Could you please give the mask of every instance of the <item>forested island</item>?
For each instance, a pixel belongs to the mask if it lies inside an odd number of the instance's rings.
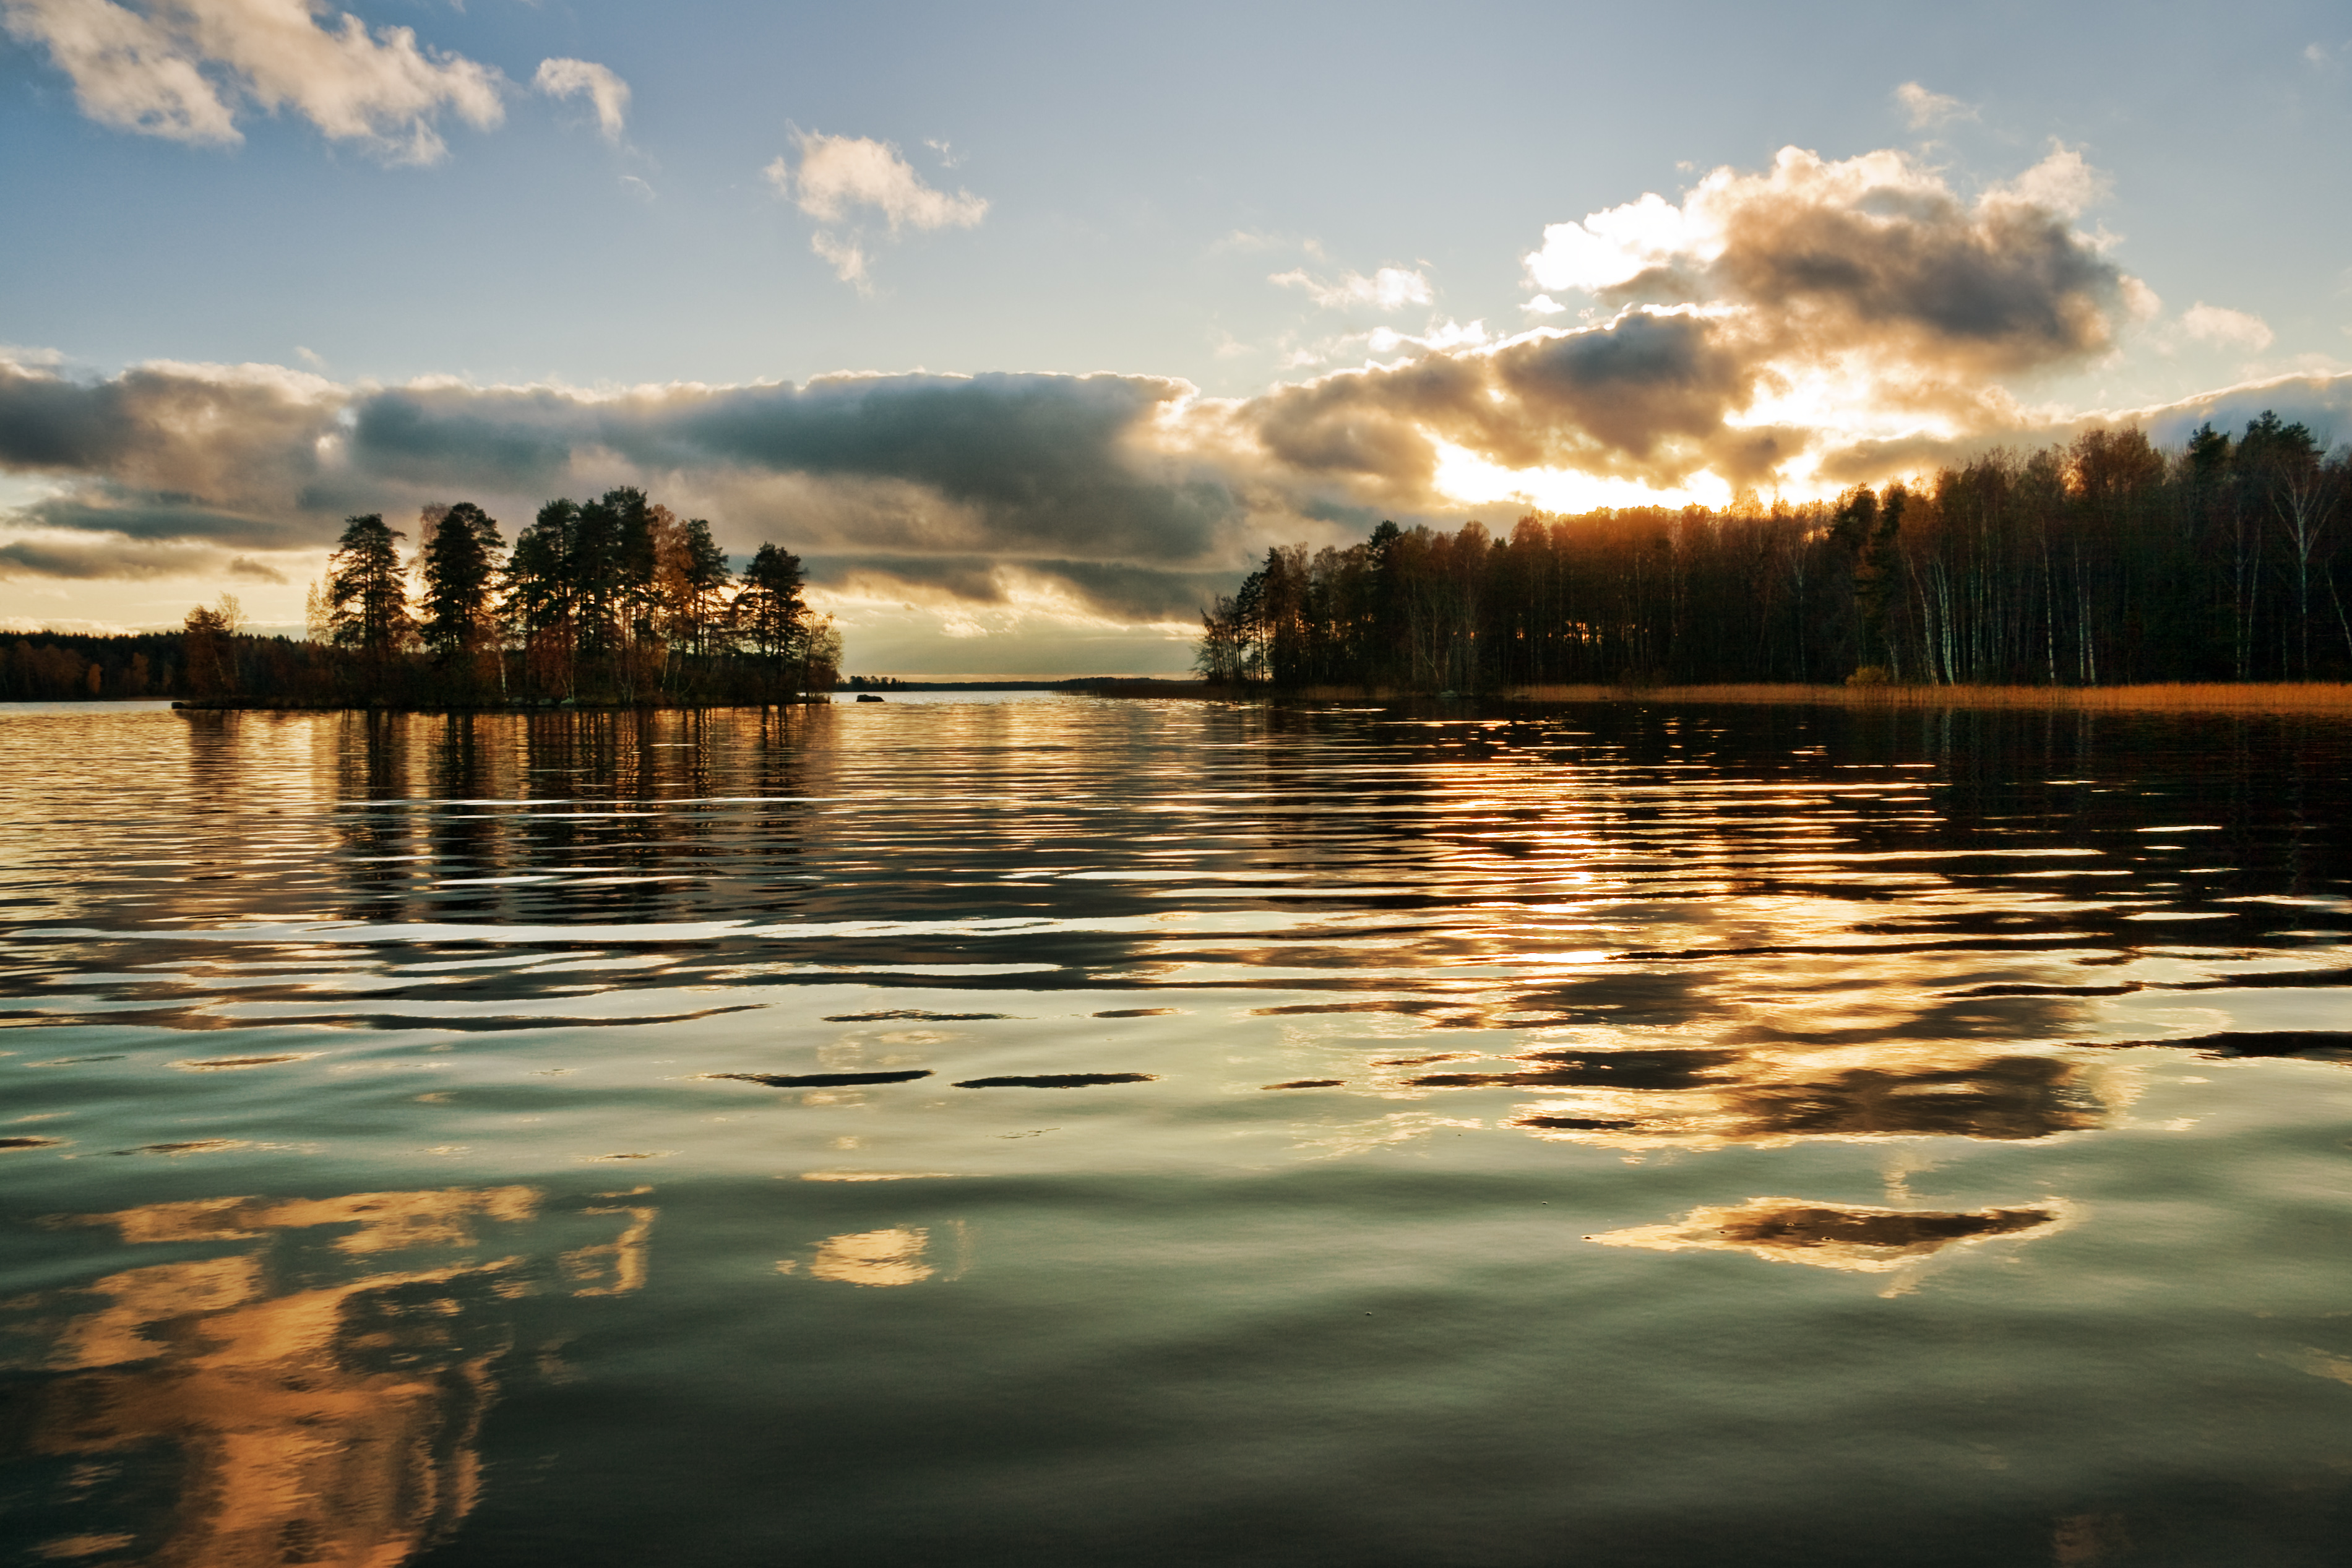
[[[1730,685],[2100,688],[2163,682],[2317,682],[2352,678],[2341,519],[2352,454],[2325,451],[2309,428],[2266,412],[2235,436],[2204,426],[2178,451],[2158,450],[2137,428],[2092,430],[2067,446],[1990,454],[1915,482],[1853,488],[1834,501],[1764,504],[1749,491],[1726,508],[1638,508],[1523,516],[1505,538],[1475,521],[1452,532],[1386,522],[1349,548],[1275,547],[1236,591],[1204,612],[1195,667],[1211,689],[1500,692],[1573,686]],[[586,502],[551,500],[508,549],[498,523],[469,501],[424,509],[413,554],[380,514],[351,518],[310,603],[308,639],[247,636],[233,597],[190,611],[182,632],[104,637],[52,633],[0,643],[0,700],[181,696],[197,701],[298,706],[681,705],[794,700],[838,684],[842,642],[830,619],[809,610],[799,558],[766,542],[735,574],[709,530],[625,487]]]
[[[199,701],[295,706],[362,705],[458,707],[562,703],[625,706],[782,702],[828,690],[838,682],[842,642],[831,621],[805,605],[801,561],[789,552],[763,542],[740,574],[732,573],[705,519],[684,520],[630,487],[583,503],[551,500],[508,549],[498,522],[470,501],[425,508],[414,554],[379,513],[349,518],[323,579],[310,592],[307,640],[247,635],[234,597],[190,611],[182,633],[100,637],[53,635],[0,648],[0,698],[13,700],[178,696]]]
[[[2138,429],[2098,430],[2026,456],[2000,451],[1918,483],[1853,489],[1833,502],[1763,505],[1750,491],[1726,509],[1625,508],[1574,516],[1529,513],[1503,539],[1474,521],[1453,533],[1382,522],[1366,542],[1343,549],[1275,548],[1238,590],[1205,613],[1196,664],[1204,679],[1226,688],[1349,688],[1471,693],[1579,684],[1823,683],[2092,687],[2158,682],[2342,680],[2352,669],[2352,627],[2336,571],[2343,552],[2336,522],[2352,457],[2326,454],[2306,426],[2266,413],[2236,437],[2204,426],[2177,452],[2159,451]]]

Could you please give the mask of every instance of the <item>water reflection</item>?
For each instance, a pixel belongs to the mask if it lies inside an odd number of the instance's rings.
[[[831,1237],[820,1245],[807,1270],[815,1279],[866,1287],[901,1287],[930,1279],[936,1270],[922,1259],[929,1244],[929,1231],[919,1227],[895,1228]]]
[[[2107,1116],[2099,1070],[2063,1057],[1901,1047],[1855,1048],[1792,1058],[1766,1053],[1717,1050],[1565,1050],[1531,1054],[1516,1072],[1427,1074],[1407,1080],[1412,1085],[1499,1085],[1575,1088],[1576,1095],[1523,1106],[1511,1124],[1549,1138],[1633,1147],[1783,1142],[1801,1138],[1962,1137],[2011,1142],[2097,1127]]]
[[[448,1534],[480,1497],[479,1427],[499,1390],[496,1369],[511,1346],[509,1303],[540,1287],[528,1247],[548,1205],[539,1188],[515,1185],[355,1194],[324,1200],[231,1197],[153,1203],[110,1213],[58,1216],[52,1226],[110,1229],[123,1246],[174,1248],[234,1244],[235,1250],[117,1270],[83,1287],[11,1300],[10,1338],[31,1345],[12,1364],[46,1373],[22,1388],[10,1447],[42,1464],[57,1483],[15,1527],[42,1531],[32,1550],[44,1558],[131,1553],[139,1562],[224,1568],[290,1563],[392,1565]],[[625,1293],[643,1286],[654,1210],[641,1188],[574,1211],[625,1222],[617,1237],[562,1253],[556,1274],[576,1297]]]
[[[2340,727],[1923,713],[1318,710],[1073,702],[692,714],[194,715],[85,721],[64,741],[0,722],[0,1131],[14,1237],[0,1298],[35,1347],[15,1377],[10,1531],[58,1551],[171,1562],[397,1560],[464,1518],[469,1560],[509,1560],[577,1520],[576,1561],[634,1561],[666,1548],[681,1497],[744,1529],[738,1561],[946,1561],[990,1525],[1034,1561],[1271,1561],[1283,1521],[1321,1521],[1309,1553],[1349,1562],[1623,1558],[1571,1516],[1713,1517],[1730,1537],[1801,1541],[1809,1521],[1860,1518],[1841,1465],[1866,1448],[1890,1534],[1984,1514],[2018,1531],[1944,1561],[2092,1560],[2107,1513],[2151,1514],[2099,1475],[2192,1473],[2226,1449],[2276,1475],[2342,1447],[2342,1291],[2315,1238],[2336,1232],[2352,940],[2352,745]],[[1866,1321],[1874,1290],[1949,1265],[1907,1308],[1936,1332],[1823,1334],[1821,1303]],[[1986,1502],[1951,1435],[1974,1424],[2045,1491]],[[1935,1165],[1966,1195],[1843,1202],[1877,1171]],[[1097,1502],[1148,1468],[1168,1510],[1121,1536]],[[26,1227],[104,1183],[152,1200],[61,1231]],[[1460,1475],[1519,1533],[1463,1543]],[[966,1291],[957,1214],[987,1216],[992,1266]],[[2091,1347],[2170,1337],[2154,1376]],[[141,1253],[77,1267],[38,1250],[75,1238]],[[919,1485],[954,1540],[922,1539],[899,1502]],[[1231,1538],[1160,1542],[1176,1519],[1236,1521]],[[374,1194],[307,1202],[207,1195],[304,1186]],[[559,1448],[544,1492],[494,1484]],[[696,1195],[663,1209],[631,1179],[652,1171]],[[2075,1457],[2107,1440],[2147,1445],[2101,1473]],[[1532,1368],[1591,1397],[1531,1401]],[[1812,1561],[1908,1561],[1899,1544]],[[1058,1535],[1024,1531],[1065,1497]]]
[[[1585,1237],[1586,1240],[1604,1246],[1672,1251],[1697,1249],[1735,1251],[1768,1260],[1855,1272],[1880,1273],[1898,1269],[1948,1248],[1996,1239],[2048,1235],[2064,1222],[2065,1207],[2058,1204],[1958,1212],[1913,1210],[1821,1203],[1786,1197],[1760,1197],[1735,1205],[1696,1208],[1677,1221]]]
[[[162,829],[142,854],[16,867],[21,887],[79,883],[78,918],[152,940],[97,964],[26,951],[25,1006],[53,1025],[141,1020],[163,1029],[431,1028],[450,1035],[712,1018],[847,977],[929,1006],[852,1006],[838,1017],[935,1016],[1008,1028],[908,1044],[885,1062],[835,1062],[841,1041],[794,1037],[786,1058],[712,1061],[708,1071],[781,1087],[879,1069],[952,1086],[1172,1085],[1124,1043],[1190,1040],[1237,1009],[1233,1080],[1386,1097],[1465,1099],[1486,1123],[1556,1142],[1639,1146],[1907,1136],[2028,1141],[2109,1124],[2112,1088],[2080,1047],[2179,1037],[2221,1053],[2339,1051],[2326,1020],[2274,1015],[2322,1007],[2347,973],[2340,826],[2317,793],[2349,754],[2336,731],[2240,719],[2137,736],[2126,777],[2093,714],[1560,711],[1479,716],[1079,703],[664,714],[170,716],[188,784],[184,802],[126,800]],[[963,1060],[1037,1008],[984,1004],[1070,992],[1106,1026],[1078,1059]],[[171,1057],[186,1070],[310,1061],[318,1041],[280,1037]],[[26,800],[26,843],[48,839],[58,813]],[[2294,899],[2303,937],[2283,942],[2280,899]],[[236,928],[275,920],[279,938],[239,942]],[[160,924],[214,939],[173,949]],[[325,914],[371,929],[350,942]]]
[[[614,1240],[564,1252],[560,1259],[562,1270],[577,1296],[620,1295],[638,1289],[646,1281],[649,1258],[649,1237],[657,1211],[650,1203],[587,1207],[583,1212],[591,1215],[622,1215],[628,1224]],[[641,1186],[625,1192],[598,1194],[604,1199],[623,1199],[648,1194],[653,1189]]]

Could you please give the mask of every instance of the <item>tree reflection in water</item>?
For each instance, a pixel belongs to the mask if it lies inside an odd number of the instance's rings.
[[[59,1217],[53,1225],[110,1228],[126,1247],[238,1244],[225,1255],[125,1268],[82,1287],[9,1302],[38,1348],[13,1362],[52,1373],[20,1394],[7,1449],[63,1472],[52,1506],[16,1528],[40,1531],[39,1556],[231,1568],[289,1563],[390,1565],[445,1536],[474,1509],[481,1489],[477,1440],[512,1331],[503,1304],[535,1289],[541,1276],[520,1246],[546,1205],[537,1188],[514,1186],[356,1194],[325,1200],[226,1198],[152,1204],[111,1213]],[[627,1220],[616,1239],[563,1253],[560,1270],[576,1295],[619,1294],[642,1285],[654,1210],[638,1191],[607,1195],[641,1201],[582,1211]]]

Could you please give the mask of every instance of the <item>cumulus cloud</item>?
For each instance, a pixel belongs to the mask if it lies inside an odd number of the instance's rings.
[[[261,548],[304,540],[305,497],[329,468],[337,441],[335,420],[351,394],[320,377],[275,366],[141,365],[104,382],[76,382],[51,370],[0,360],[0,468],[23,473],[78,476],[87,482],[35,504],[37,510],[67,526],[158,538],[194,536]]]
[[[79,106],[89,118],[117,128],[194,142],[231,142],[242,140],[223,95],[171,33],[147,17],[102,0],[8,0],[0,8],[0,25],[21,42],[45,44],[54,63],[72,79]]]
[[[1990,443],[2062,438],[2073,426],[2025,420],[1876,433],[1774,417],[1771,379],[1738,319],[1697,310],[1631,307],[1601,324],[1417,353],[1234,400],[1206,399],[1179,381],[1113,375],[831,376],[797,385],[652,385],[614,392],[426,381],[392,388],[344,386],[272,366],[147,365],[97,382],[0,362],[0,468],[37,481],[34,498],[0,519],[0,575],[87,579],[259,575],[330,544],[348,514],[412,515],[422,503],[464,495],[517,525],[550,497],[640,483],[686,514],[709,516],[738,557],[766,538],[801,552],[821,588],[931,605],[1036,606],[1051,601],[1119,626],[1177,620],[1271,542],[1357,537],[1380,517],[1460,521],[1464,474],[1497,479],[1485,496],[1545,494],[1543,475],[1583,474],[1623,505],[1706,476],[1724,485],[1765,483],[1801,457],[1816,483],[1836,486],[1963,458]],[[2197,416],[2239,421],[2269,405],[2334,429],[2352,415],[2352,376],[2272,384],[2194,405],[2097,416],[2178,437]]]
[[[270,112],[291,108],[331,140],[354,142],[394,162],[433,163],[446,153],[436,123],[444,110],[483,130],[500,122],[502,77],[494,68],[419,45],[413,28],[368,26],[346,12],[326,24],[324,7],[310,0],[152,0],[137,10],[105,0],[0,0],[0,25],[22,42],[41,44],[74,84],[78,100],[89,118],[125,130],[196,143],[237,142],[236,110],[247,103]]]
[[[2219,347],[2235,348],[2256,352],[2267,349],[2274,340],[2274,332],[2260,316],[2230,309],[2208,305],[2200,300],[2183,312],[2179,321],[2184,331],[2192,339]]]
[[[1582,221],[1551,225],[1543,229],[1543,248],[1524,258],[1528,275],[1542,288],[1598,292],[1621,285],[1665,262],[1696,243],[1684,210],[1648,192],[1636,202],[1590,215]]]
[[[812,236],[812,249],[833,266],[840,279],[865,287],[868,284],[871,223],[878,218],[894,239],[907,229],[924,231],[978,226],[988,210],[988,201],[961,190],[951,195],[927,184],[894,144],[868,138],[797,132],[798,164],[781,155],[765,167],[764,174],[775,189],[823,226]]]
[[[1896,88],[1893,95],[1913,130],[1924,130],[1954,121],[1978,119],[1978,110],[1957,98],[1931,91],[1916,81],[1906,81]]]
[[[1369,277],[1350,270],[1333,282],[1321,279],[1299,269],[1270,275],[1268,280],[1278,286],[1303,289],[1317,306],[1328,309],[1368,308],[1389,312],[1412,305],[1429,306],[1434,296],[1427,278],[1417,270],[1383,266]]]
[[[480,387],[442,379],[393,388],[351,388],[271,366],[146,365],[99,382],[0,361],[0,469],[52,481],[7,519],[14,572],[58,575],[156,575],[145,563],[326,546],[351,512],[402,512],[459,493],[524,518],[545,498],[635,481],[723,524],[739,548],[773,537],[813,559],[897,560],[918,577],[957,557],[1023,564],[1086,595],[1138,595],[1156,615],[1174,590],[1137,588],[1158,574],[1222,567],[1242,505],[1228,474],[1162,431],[1168,415],[1192,394],[1184,384],[1144,376],[828,376],[803,385],[651,386],[598,395],[555,387]]]
[[[1687,311],[1706,320],[1709,340],[1738,364],[1737,396],[1717,377],[1724,428],[1705,443],[1706,465],[1722,479],[1727,442],[1782,480],[1801,477],[1801,454],[1926,433],[1940,439],[2012,424],[2024,416],[2012,380],[2085,366],[2116,349],[2123,331],[2158,308],[2153,293],[2108,258],[2109,238],[2079,233],[2073,220],[2105,194],[2105,178],[2074,150],[2060,147],[2015,177],[1964,196],[1941,171],[1892,149],[1834,161],[1792,146],[1759,172],[1717,168],[1674,203],[1655,194],[1544,230],[1544,245],[1523,258],[1532,285],[1579,292],[1616,311]],[[1637,447],[1620,442],[1606,462],[1649,461]],[[1668,443],[1676,469],[1691,454]]]
[[[1706,279],[1733,301],[1778,316],[1816,351],[1865,345],[1937,368],[2011,373],[2080,359],[2111,345],[2124,300],[2125,274],[2065,222],[2089,181],[2076,153],[2057,153],[2013,183],[1965,205],[1934,174],[1899,153],[1881,153],[1834,163],[1790,148],[1766,175],[1712,174],[1686,205],[1706,235]]]
[[[1891,150],[1833,162],[1792,146],[1761,174],[1716,169],[1678,206],[1656,195],[1545,229],[1545,246],[1524,259],[1536,284],[1612,299],[1714,303],[1780,319],[1817,352],[1895,338],[1904,353],[1962,353],[2005,371],[2077,356],[2107,346],[2126,276],[2065,222],[2098,194],[2102,181],[2074,151],[2059,150],[2016,179],[1964,203],[1938,173]]]
[[[566,58],[551,58],[541,61],[533,78],[533,87],[541,93],[558,99],[583,96],[591,100],[604,139],[617,145],[623,136],[631,92],[626,82],[608,68],[590,61]]]
[[[2089,164],[2078,151],[2057,144],[2048,155],[2011,182],[1991,186],[1985,199],[1988,206],[2006,202],[2042,209],[2072,218],[2111,195],[2111,182],[2106,174]]]
[[[819,584],[983,605],[1066,600],[1122,625],[1162,617],[1271,542],[1355,536],[1381,517],[1458,521],[1465,498],[1538,497],[1557,507],[1724,494],[1739,484],[1811,494],[2044,429],[2011,384],[2099,362],[2153,299],[2071,222],[2098,174],[2063,148],[2019,177],[1963,195],[1937,171],[1892,151],[1834,162],[1790,148],[1762,171],[1715,170],[1675,203],[1654,195],[1550,230],[1526,263],[1533,282],[1589,300],[1578,321],[1496,337],[1481,322],[1434,322],[1417,338],[1383,326],[1346,341],[1385,357],[1241,398],[1209,398],[1180,380],[1139,375],[829,375],[798,384],[666,384],[603,391],[430,381],[359,387],[279,367],[151,364],[98,381],[0,357],[0,468],[35,481],[34,497],[0,521],[10,571],[66,574],[135,549],[244,554],[323,548],[347,515],[467,496],[516,521],[550,496],[636,482],[688,515],[710,516],[737,551],[771,537],[802,553]],[[922,187],[883,144],[811,137],[777,183],[838,238],[976,219],[982,204]],[[2179,329],[2250,345],[2265,328],[2254,318],[2199,304]]]
[[[1448,447],[1503,468],[1564,468],[1672,486],[1713,462],[1752,468],[1725,422],[1751,399],[1754,374],[1738,342],[1720,323],[1697,313],[1633,310],[1601,327],[1574,331],[1537,331],[1472,352],[1433,351],[1398,363],[1346,371],[1268,394],[1247,407],[1247,424],[1265,452],[1284,470],[1340,482],[1367,501],[1391,501],[1423,510],[1440,505],[1439,468]]]

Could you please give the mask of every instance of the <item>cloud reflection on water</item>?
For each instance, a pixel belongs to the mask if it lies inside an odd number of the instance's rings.
[[[20,1529],[43,1521],[42,1556],[76,1556],[134,1549],[145,1563],[229,1568],[291,1563],[384,1566],[402,1562],[457,1528],[480,1500],[479,1428],[499,1391],[495,1369],[512,1346],[509,1302],[550,1282],[528,1254],[537,1227],[551,1215],[540,1189],[509,1186],[351,1194],[330,1199],[215,1198],[153,1203],[115,1212],[55,1216],[52,1227],[110,1229],[126,1247],[236,1244],[236,1251],[116,1270],[84,1286],[7,1301],[11,1366],[46,1373],[19,1394],[20,1423],[5,1447],[70,1467],[67,1485]],[[557,1271],[577,1297],[625,1293],[644,1284],[654,1206],[642,1202],[578,1210],[627,1220],[617,1239],[562,1253]]]
[[[814,1279],[867,1287],[898,1287],[915,1284],[931,1278],[936,1271],[924,1258],[929,1234],[923,1227],[895,1227],[869,1232],[835,1236],[821,1244],[807,1268]]]
[[[1579,710],[1499,716],[1077,701],[704,714],[92,716],[0,724],[0,776],[44,780],[0,803],[0,895],[9,900],[0,1079],[23,1104],[7,1174],[49,1194],[26,1217],[116,1191],[105,1234],[152,1252],[65,1272],[30,1245],[8,1298],[39,1347],[23,1464],[48,1542],[212,1541],[215,1471],[264,1496],[253,1520],[398,1557],[470,1508],[473,1450],[529,1459],[614,1409],[564,1488],[518,1506],[538,1526],[676,1502],[638,1464],[646,1409],[731,1508],[824,1526],[845,1489],[774,1488],[806,1468],[899,1489],[911,1446],[976,1429],[940,1415],[1009,1378],[1121,1467],[1174,1420],[1204,1454],[1229,1446],[1223,1401],[1196,1401],[1191,1368],[1268,1366],[1286,1453],[1350,1399],[1387,1435],[1400,1389],[1488,1436],[1475,1462],[1551,1509],[1564,1468],[1626,1456],[1598,1496],[1717,1471],[1683,1461],[1731,1427],[1700,1405],[1669,1443],[1610,1411],[1649,1408],[1656,1313],[1685,1310],[1697,1336],[1768,1347],[1709,1384],[1796,1431],[1832,1391],[1872,1434],[1911,1432],[1937,1364],[1892,1342],[1809,1372],[1818,1304],[1954,1262],[1937,1310],[2105,1312],[2068,1295],[2117,1289],[2065,1244],[2018,1253],[2080,1213],[2168,1286],[2183,1222],[2231,1258],[2264,1225],[2278,1272],[2308,1281],[2316,1189],[2238,1201],[2230,1184],[2309,1171],[2341,1131],[2236,1162],[2203,1211],[2137,1177],[2220,1144],[2178,1130],[2244,1085],[2342,1077],[2344,737],[2273,718],[2158,726],[2074,715]],[[1525,1351],[1617,1393],[1584,1405],[1527,1400],[1517,1363],[1479,1354],[1566,1303],[1580,1328]],[[1297,1479],[1344,1528],[1394,1489],[1359,1448]],[[1964,1398],[2010,1355],[2021,1383],[2109,1396],[2090,1360],[2017,1348],[1984,1344]],[[964,1354],[957,1314],[1013,1307],[1032,1335],[1027,1368]],[[1754,1487],[1701,1500],[1782,1527],[1772,1445],[1742,1445]],[[657,1333],[691,1321],[709,1334],[662,1344],[660,1399],[601,1401],[598,1378],[638,1376]],[[1950,1179],[1936,1196],[1844,1203],[1863,1174],[1937,1167]],[[1405,1322],[1445,1348],[1425,1380],[1372,1339]],[[582,1403],[531,1408],[526,1368],[556,1383],[571,1342]],[[2027,1451],[2068,1402],[2034,1394],[2001,1437]],[[1034,1448],[1024,1496],[1092,1497]],[[237,1403],[275,1376],[341,1399],[307,1428],[297,1390]],[[1340,1319],[1365,1336],[1300,1357],[1302,1325]],[[542,1196],[659,1171],[670,1207],[638,1191]],[[184,1450],[214,1468],[185,1488],[140,1458]],[[2200,1422],[2271,1415],[2224,1382]],[[989,1267],[965,1291],[966,1223],[991,1227]],[[2172,1073],[2188,1053],[2306,1057]],[[2145,825],[2214,823],[2193,858]],[[1945,1472],[1942,1448],[1891,1479],[1914,1496]],[[784,1470],[732,1439],[753,1424],[778,1433]],[[1117,1363],[1138,1425],[1082,1369]],[[377,1198],[220,1198],[213,1193],[353,1189]],[[349,1431],[352,1457],[329,1467],[302,1444]],[[497,1551],[504,1488],[468,1526]],[[710,1441],[709,1409],[757,1410]],[[1706,1264],[1720,1250],[1812,1268]],[[953,1521],[1005,1506],[992,1482]],[[1413,1312],[1362,1314],[1409,1285]],[[1629,1252],[1554,1245],[1590,1230]],[[69,1467],[122,1466],[76,1491]],[[601,1335],[607,1312],[660,1327]]]
[[[1772,1262],[1793,1263],[1845,1271],[1877,1273],[1896,1270],[1952,1247],[2048,1234],[2064,1222],[2068,1209],[2061,1203],[1958,1212],[1898,1209],[1760,1196],[1740,1205],[1696,1208],[1676,1222],[1631,1227],[1583,1238],[1599,1245],[1666,1251],[1699,1249],[1738,1251]]]

